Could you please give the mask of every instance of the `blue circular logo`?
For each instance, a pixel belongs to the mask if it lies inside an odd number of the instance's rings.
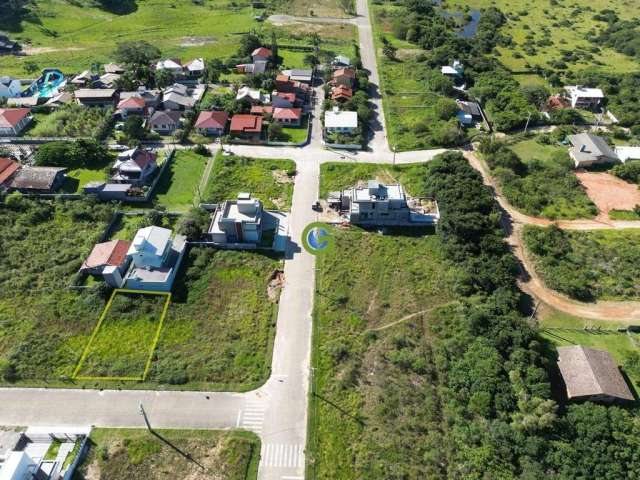
[[[302,236],[302,243],[305,249],[311,254],[316,255],[327,252],[333,247],[334,239],[329,228],[326,224],[319,222],[315,222],[308,225],[304,230]]]

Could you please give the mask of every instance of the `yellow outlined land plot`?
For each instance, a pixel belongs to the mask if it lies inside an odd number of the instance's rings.
[[[143,381],[147,378],[171,299],[171,293],[122,289],[115,289],[108,301],[75,368],[72,378],[78,380]],[[124,370],[135,369],[139,364],[141,375],[135,376],[116,373]],[[163,302],[154,301],[159,297],[165,297]],[[155,309],[159,309],[159,316],[155,313]],[[153,326],[157,321],[157,326],[154,331]]]

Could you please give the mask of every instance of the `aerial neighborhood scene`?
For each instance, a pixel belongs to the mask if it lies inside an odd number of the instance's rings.
[[[0,0],[0,480],[226,479],[231,480],[640,479],[640,195],[640,3],[626,0]]]

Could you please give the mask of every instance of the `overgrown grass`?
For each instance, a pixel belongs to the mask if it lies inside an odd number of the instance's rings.
[[[185,211],[199,203],[201,194],[198,190],[209,157],[201,155],[189,150],[177,150],[172,162],[164,172],[155,189],[152,200],[155,203],[164,207],[169,211]]]
[[[635,230],[565,231],[554,228],[541,228],[527,226],[524,231],[524,238],[535,262],[537,270],[548,286],[579,300],[637,300],[640,296],[640,289],[638,285],[640,258],[640,233]]]
[[[411,196],[424,196],[424,177],[426,173],[426,168],[424,164],[409,164],[392,166],[361,163],[328,162],[321,165],[320,198],[326,198],[329,192],[342,190],[355,185],[359,182],[365,182],[371,179],[377,179],[385,183],[400,183]]]
[[[426,405],[433,400],[431,380],[417,373],[429,363],[424,331],[431,310],[452,300],[449,270],[442,259],[438,237],[385,236],[353,228],[346,230],[333,228],[337,246],[318,260],[317,292],[315,301],[314,368],[310,416],[310,477],[322,479],[355,478],[381,478],[379,464],[391,462],[414,474],[408,478],[426,478],[422,463],[426,455],[424,439],[427,431],[438,431]]]
[[[34,115],[34,124],[24,135],[31,137],[89,137],[99,139],[107,134],[110,125],[113,112],[113,109],[89,108],[75,104],[68,104],[52,111],[51,113]]]
[[[128,480],[132,478],[144,478],[150,480],[157,480],[169,478],[188,478],[194,480],[210,479],[212,475],[227,480],[256,480],[260,448],[260,439],[254,434],[249,432],[231,431],[157,430],[159,435],[182,450],[188,452],[196,462],[204,466],[204,470],[178,453],[160,439],[143,429],[93,429],[90,439],[91,446],[88,456],[83,462],[74,478],[88,478],[90,472],[99,473],[99,478],[107,478],[111,480]]]
[[[271,296],[268,292],[271,275],[281,267],[281,259],[254,252],[220,251],[204,248],[192,248],[184,260],[184,267],[176,281],[172,301],[156,351],[148,380],[153,383],[180,385],[190,389],[207,388],[230,390],[246,390],[256,387],[268,378],[275,330],[279,289],[275,288]]]
[[[295,169],[295,162],[290,160],[261,159],[242,157],[232,155],[226,156],[218,152],[204,195],[205,200],[212,202],[220,202],[231,199],[235,199],[240,192],[247,192],[261,200],[266,208],[290,210],[293,192]]]
[[[160,326],[167,299],[166,295],[151,295],[124,293],[116,293],[95,335],[88,348],[77,375],[81,377],[123,377],[142,378],[145,372],[146,365],[155,345],[155,339]]]

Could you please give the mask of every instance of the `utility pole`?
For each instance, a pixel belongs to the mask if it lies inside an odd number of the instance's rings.
[[[529,123],[531,118],[532,113],[530,110],[528,113],[528,116],[524,131],[525,136],[526,135]]]
[[[142,402],[139,402],[139,407],[140,413],[143,417],[146,426],[150,432],[153,432],[153,430],[148,419],[146,412],[144,409]]]

